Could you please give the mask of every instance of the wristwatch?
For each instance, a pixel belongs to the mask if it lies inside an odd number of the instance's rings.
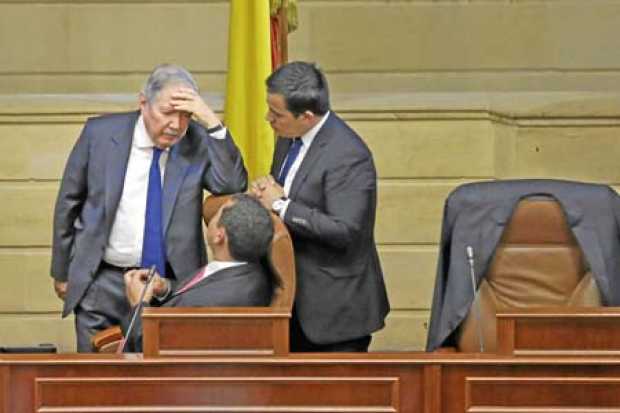
[[[284,197],[283,197],[276,199],[272,204],[272,209],[276,214],[280,214],[287,204],[288,198]]]
[[[212,134],[221,130],[225,128],[224,127],[222,123],[219,124],[213,127],[207,129],[207,132],[210,134]]]

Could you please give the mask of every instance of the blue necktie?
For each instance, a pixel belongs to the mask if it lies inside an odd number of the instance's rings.
[[[277,182],[283,187],[288,173],[292,165],[298,156],[303,143],[300,138],[295,138],[290,146],[286,157],[285,162],[278,177]]]
[[[153,157],[149,172],[145,221],[142,255],[141,267],[148,268],[155,265],[158,273],[162,276],[165,276],[165,249],[162,226],[162,193],[161,176],[159,164],[162,149],[154,147],[153,152]]]

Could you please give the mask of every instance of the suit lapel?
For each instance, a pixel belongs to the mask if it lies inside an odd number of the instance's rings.
[[[219,270],[204,278],[183,292],[179,292],[199,273],[197,272],[173,292],[172,297],[180,295],[185,293],[205,284],[215,282],[223,278],[230,277],[237,275],[243,274],[248,271],[250,264],[245,264],[243,265],[226,268]],[[201,268],[201,272],[205,269]]]
[[[106,153],[105,186],[105,212],[106,228],[111,228],[122,193],[124,185],[124,181],[133,138],[133,132],[138,115],[137,111],[130,116],[125,128],[117,134],[113,135],[108,143],[108,149]]]
[[[279,174],[289,148],[292,143],[292,139],[283,138],[279,138],[274,152],[274,157],[272,169],[271,174],[274,178],[277,178]]]
[[[464,261],[466,256],[466,247],[471,246],[474,251],[474,257],[476,276],[478,282],[485,277],[493,256],[513,211],[514,207],[518,202],[518,198],[512,198],[497,204],[482,206],[478,205],[462,212],[462,218],[457,217],[454,233],[459,242],[454,243],[462,250],[453,252],[459,261]]]
[[[300,166],[295,176],[290,190],[289,197],[295,199],[307,176],[320,157],[326,145],[332,137],[331,133],[331,128],[336,118],[334,113],[332,112],[327,120],[316,135],[311,145],[302,161]]]
[[[479,281],[481,276],[485,276],[488,270],[497,248],[514,210],[518,202],[518,199],[513,198],[494,206],[490,212],[492,219],[488,220],[483,220],[480,226],[481,235],[480,244],[481,246],[479,263],[476,263],[481,267],[476,269],[479,272],[478,279]]]
[[[183,141],[188,138],[186,135],[180,143],[171,148],[167,162],[165,172],[162,198],[163,206],[163,232],[166,233],[180,188],[189,166],[189,162],[181,153],[181,148]]]
[[[202,267],[185,280],[182,284],[175,288],[175,289],[172,294],[172,297],[179,295],[186,292],[186,291],[181,292],[199,273],[201,274],[205,271],[205,267]],[[201,284],[210,278],[210,277],[205,278],[207,279],[203,279],[198,283],[187,290],[188,291],[195,287],[197,285]]]
[[[578,204],[571,202],[563,197],[555,198],[561,203],[569,226],[578,243],[587,262],[599,286],[599,290],[604,297],[606,303],[609,297],[605,296],[610,289],[609,285],[599,285],[602,283],[608,283],[609,278],[605,259],[602,253],[603,250],[599,241],[599,237],[597,231],[583,222],[583,211]]]

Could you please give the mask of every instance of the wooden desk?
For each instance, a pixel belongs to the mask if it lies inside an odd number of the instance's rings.
[[[563,307],[561,308],[541,308],[523,309],[497,314],[497,354],[524,356],[556,356],[560,355],[571,356],[579,355],[590,356],[620,356],[620,307],[605,307],[577,308]]]
[[[117,356],[113,355],[17,355],[0,357],[0,413],[62,413],[231,412],[375,413],[398,412],[410,413],[585,412],[620,412],[620,357],[510,357],[458,354],[398,353],[390,354],[372,353],[367,355],[339,354],[277,357],[197,358],[157,358],[147,359],[134,355]]]
[[[289,351],[289,320],[291,315],[289,310],[271,307],[194,307],[190,308],[170,307],[144,308],[143,316],[143,348],[145,357],[191,357],[262,356],[286,355]]]

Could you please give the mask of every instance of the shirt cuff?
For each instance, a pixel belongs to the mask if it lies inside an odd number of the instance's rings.
[[[291,200],[289,197],[284,203],[284,205],[278,214],[282,220],[284,220],[285,214],[291,201]]]
[[[216,130],[212,132],[208,132],[210,136],[216,139],[221,140],[225,139],[227,134],[227,128],[221,125],[220,124],[221,127]]]

